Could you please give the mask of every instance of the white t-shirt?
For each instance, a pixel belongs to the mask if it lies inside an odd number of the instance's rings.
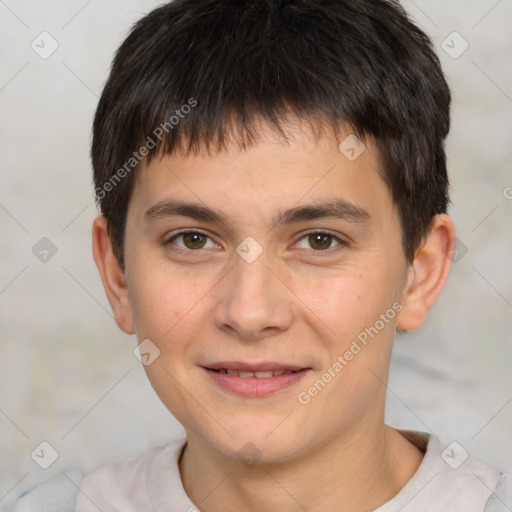
[[[186,444],[186,439],[182,438],[152,449],[140,456],[126,459],[103,466],[86,477],[81,486],[74,512],[197,512],[198,508],[191,502],[184,489],[180,477],[178,461]],[[470,458],[460,445],[453,443],[444,449],[437,438],[430,434],[414,431],[400,430],[398,431],[416,445],[425,455],[418,469],[411,479],[395,497],[373,512],[482,512],[495,501],[494,493],[500,480],[501,473],[487,465]]]

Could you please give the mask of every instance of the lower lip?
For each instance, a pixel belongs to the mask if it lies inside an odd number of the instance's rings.
[[[291,386],[299,382],[309,371],[309,369],[300,370],[290,374],[283,374],[266,378],[262,378],[250,377],[244,378],[221,373],[203,368],[213,381],[221,387],[242,396],[251,397],[264,397]]]

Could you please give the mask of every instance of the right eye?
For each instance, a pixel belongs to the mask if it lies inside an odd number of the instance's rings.
[[[205,248],[217,247],[217,244],[211,241],[210,237],[203,233],[198,231],[192,231],[182,231],[173,235],[172,237],[166,240],[165,245],[176,245],[180,250],[187,251],[193,251]],[[210,240],[210,246],[208,246],[208,240]],[[176,242],[180,240],[180,243]]]

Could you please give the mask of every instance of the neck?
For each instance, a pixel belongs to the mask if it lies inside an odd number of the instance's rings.
[[[300,509],[315,512],[329,510],[361,512],[377,508],[394,497],[412,477],[418,468],[423,457],[421,451],[395,430],[382,422],[380,428],[363,429],[359,424],[355,430],[334,437],[322,445],[311,450],[307,455],[277,464],[258,464],[249,467],[238,461],[219,454],[192,432],[187,432],[188,443],[179,464],[182,481],[187,494],[202,512],[225,512],[243,510],[247,512],[269,512],[277,509],[283,512],[295,512]]]

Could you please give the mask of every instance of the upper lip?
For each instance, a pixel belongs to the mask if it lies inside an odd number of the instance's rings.
[[[224,361],[202,365],[204,368],[217,370],[222,369],[239,370],[251,372],[266,371],[296,371],[308,368],[303,366],[298,366],[274,362],[247,363],[238,361]]]

